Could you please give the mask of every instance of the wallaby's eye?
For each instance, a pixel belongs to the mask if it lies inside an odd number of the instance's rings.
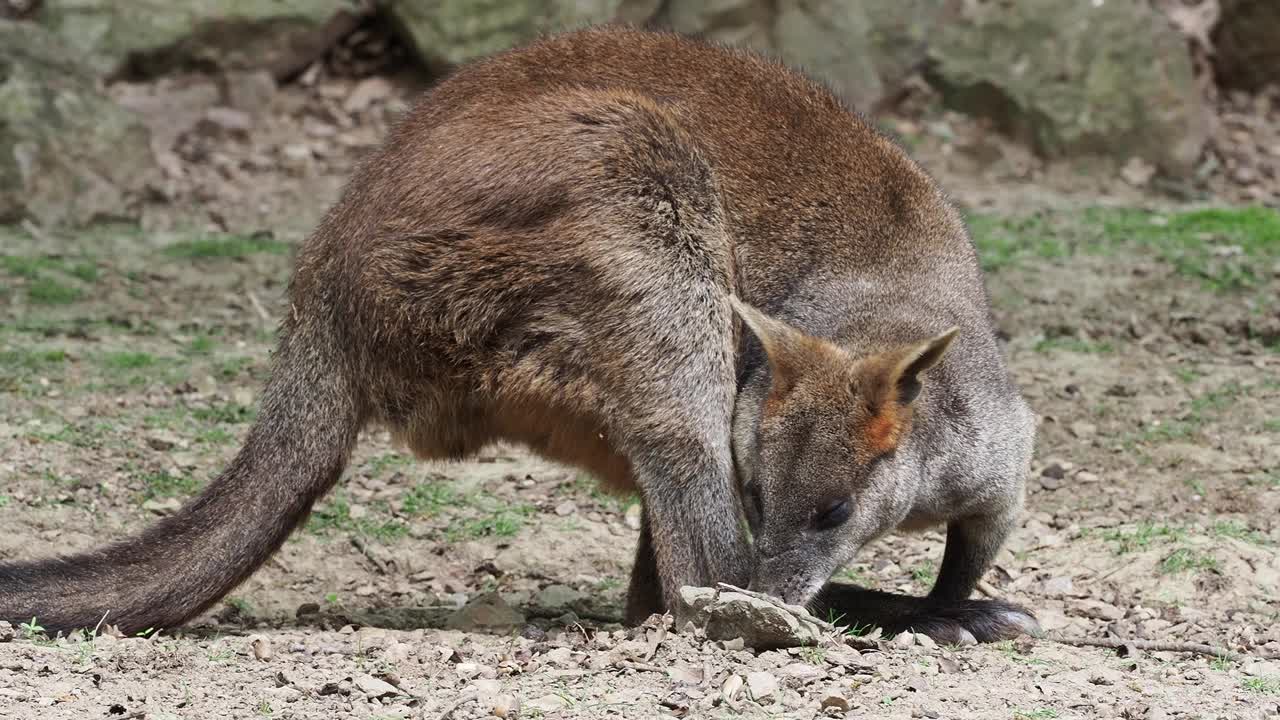
[[[832,529],[842,524],[850,518],[851,514],[851,505],[849,500],[846,499],[832,504],[818,514],[814,521],[814,527],[818,530],[827,530]]]

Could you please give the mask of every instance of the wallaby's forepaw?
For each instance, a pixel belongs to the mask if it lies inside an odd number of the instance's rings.
[[[926,635],[939,644],[964,645],[1010,640],[1023,635],[1039,637],[1042,631],[1034,615],[1022,607],[1006,602],[990,600],[964,600],[933,607],[928,610],[902,619],[885,628],[885,634],[896,634],[905,630]]]

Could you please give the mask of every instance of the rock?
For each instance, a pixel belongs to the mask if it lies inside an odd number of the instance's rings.
[[[741,638],[746,646],[758,649],[772,649],[816,644],[823,634],[823,625],[804,608],[771,602],[728,590],[719,591],[709,588],[686,587],[681,589],[680,627],[685,619],[703,630],[710,641],[726,641]]]
[[[151,499],[146,501],[142,504],[142,508],[159,516],[164,516],[171,515],[181,510],[182,504],[178,498],[171,497],[162,499]]]
[[[778,691],[779,687],[779,683],[777,679],[773,674],[762,671],[748,673],[746,680],[747,687],[751,698],[758,702],[768,698]]]
[[[545,587],[534,596],[532,601],[534,605],[550,608],[568,607],[585,598],[585,594],[573,588],[563,585],[556,584]]]
[[[577,504],[570,500],[566,500],[556,505],[554,509],[555,514],[562,517],[571,515],[577,512]]]
[[[926,77],[952,109],[991,119],[995,127],[1050,159],[1104,157],[1117,165],[1135,155],[1173,176],[1186,176],[1194,169],[1211,128],[1211,115],[1199,89],[1184,38],[1147,2],[1062,2],[1058,0],[1025,0],[1017,3],[966,3],[959,16],[937,26],[931,37]]]
[[[1061,597],[1073,593],[1073,583],[1071,577],[1067,576],[1057,576],[1044,581],[1044,595],[1051,597]]]
[[[353,678],[354,685],[369,698],[379,698],[399,694],[399,690],[391,684],[367,674],[360,674]]]
[[[642,507],[638,502],[628,507],[624,515],[624,522],[627,527],[633,530],[639,530],[641,526],[642,512]]]
[[[1096,600],[1085,599],[1071,602],[1069,606],[1074,614],[1106,621],[1115,621],[1124,617],[1124,611],[1112,604]]]
[[[194,59],[226,69],[245,70],[277,67],[314,48],[320,37],[320,27],[338,12],[351,6],[344,0],[239,0],[229,3],[211,3],[204,0],[172,0],[162,3],[117,2],[113,0],[46,0],[35,19],[105,75],[114,75],[129,61],[131,71],[147,70],[149,63],[159,69],[181,64],[184,59]]]
[[[16,638],[16,631],[12,624],[6,621],[0,621],[0,642],[10,642]]]
[[[257,635],[253,635],[250,639],[250,645],[251,651],[255,658],[260,661],[266,662],[270,661],[273,655],[273,649],[271,643],[265,636]]]
[[[543,713],[548,713],[566,708],[570,706],[569,701],[559,695],[553,694],[548,694],[532,700],[527,703],[526,707]]]
[[[527,0],[478,3],[473,0],[400,0],[387,4],[388,15],[402,28],[419,60],[430,67],[451,66],[497,52],[532,39],[542,32],[572,28],[614,20],[641,22],[650,18],[660,5],[660,0]]]
[[[518,716],[520,712],[521,706],[519,698],[510,694],[503,694],[495,697],[491,704],[491,714],[496,717],[501,718],[514,718]]]
[[[149,182],[160,178],[150,147],[148,130],[139,119],[97,91],[90,66],[73,61],[71,52],[55,36],[34,25],[0,21],[0,223],[28,216],[44,226],[80,226],[101,218],[133,218],[134,199]]]
[[[1252,91],[1260,89],[1280,76],[1280,4],[1270,0],[1218,0],[1221,11],[1219,20],[1210,37],[1215,53],[1213,57],[1216,73],[1215,80],[1224,87]]]
[[[824,709],[831,708],[844,712],[851,709],[851,703],[838,688],[830,688],[822,693],[819,699],[820,706]]]
[[[252,71],[227,73],[225,77],[227,106],[245,112],[254,117],[261,115],[268,107],[277,90],[277,85],[273,76],[267,71]]]
[[[725,702],[732,703],[740,693],[744,685],[744,680],[740,675],[732,674],[726,679],[722,685],[720,693],[722,698]]]
[[[393,93],[393,86],[386,78],[379,76],[373,76],[358,82],[343,102],[343,110],[351,114],[355,114],[365,111],[374,104],[385,101]]]
[[[507,631],[523,626],[525,619],[522,614],[510,607],[497,592],[485,594],[477,597],[447,617],[444,624],[447,629],[470,631]]]

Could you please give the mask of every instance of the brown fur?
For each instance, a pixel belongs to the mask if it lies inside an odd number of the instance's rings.
[[[423,458],[461,458],[498,439],[521,442],[547,457],[587,468],[611,488],[640,490],[646,510],[628,604],[632,622],[673,605],[682,584],[751,583],[805,603],[855,547],[900,523],[949,521],[970,547],[943,567],[948,597],[966,595],[998,546],[1021,499],[1021,469],[1029,448],[1028,414],[1002,368],[971,243],[958,214],[923,170],[821,86],[769,59],[664,33],[597,27],[552,37],[466,66],[431,90],[358,172],[299,253],[276,364],[257,425],[231,466],[194,501],[138,536],[78,557],[0,567],[0,619],[38,618],[47,628],[93,627],[103,615],[126,631],[181,623],[218,599],[262,563],[337,479],[361,427],[378,422]],[[953,324],[962,329],[919,401],[900,401],[902,360]],[[852,499],[858,510],[840,533],[810,537],[813,508],[840,498]],[[766,495],[763,518],[752,511],[756,558],[737,518],[739,480],[747,492]],[[972,461],[952,428],[994,426],[1009,440],[987,444]],[[965,471],[964,482],[935,477],[916,461],[931,447]],[[769,560],[807,548],[814,557],[799,576]],[[871,467],[885,457],[894,458],[879,475]]]

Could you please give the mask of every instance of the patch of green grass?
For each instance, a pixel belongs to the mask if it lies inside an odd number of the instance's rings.
[[[936,570],[933,562],[928,560],[911,570],[911,576],[914,582],[927,586],[931,586],[936,578]]]
[[[140,478],[144,485],[143,496],[144,500],[175,497],[184,497],[192,494],[201,487],[202,483],[190,475],[175,475],[165,471],[144,474]]]
[[[871,587],[873,581],[867,574],[860,569],[845,567],[836,572],[834,578],[864,587]]]
[[[1093,210],[1085,214],[1086,219],[1097,226],[1107,236],[1151,248],[1182,275],[1199,279],[1210,289],[1220,292],[1244,290],[1259,285],[1269,270],[1268,261],[1280,256],[1280,212],[1263,207],[1251,207],[1239,209],[1211,209],[1177,213],[1166,216],[1135,210]]]
[[[317,534],[324,535],[336,532],[362,535],[386,542],[404,538],[408,533],[408,526],[397,520],[384,517],[375,517],[371,512],[359,518],[352,517],[351,505],[343,496],[338,496],[329,502],[313,511],[306,525],[307,529]]]
[[[1104,540],[1115,543],[1115,554],[1120,555],[1139,550],[1145,550],[1158,540],[1177,541],[1184,539],[1186,534],[1185,530],[1166,524],[1156,524],[1145,522],[1140,524],[1133,530],[1116,529],[1106,532],[1103,536]]]
[[[403,467],[413,464],[413,459],[404,455],[396,453],[387,453],[375,457],[366,462],[364,466],[370,477],[379,477],[389,469]]]
[[[239,258],[258,253],[285,254],[289,251],[289,244],[263,236],[222,235],[197,238],[175,243],[165,248],[164,253],[169,257],[182,259]]]
[[[195,337],[191,340],[186,349],[186,353],[194,355],[207,355],[211,353],[216,346],[216,341],[209,335],[203,334]]]
[[[232,434],[221,428],[216,427],[203,429],[197,432],[195,436],[196,441],[203,444],[214,445],[222,445],[230,442],[235,438]]]
[[[971,214],[966,220],[984,271],[993,272],[1014,265],[1027,258],[1053,259],[1066,257],[1071,254],[1070,249],[1057,232],[1046,221],[1046,217],[1040,214],[1024,217],[1005,217],[986,214]]]
[[[80,299],[82,295],[81,291],[77,288],[49,278],[42,277],[31,281],[27,288],[27,294],[32,303],[47,305],[64,305],[73,303]]]
[[[1245,690],[1256,693],[1261,694],[1275,695],[1280,694],[1280,677],[1252,677],[1242,680],[1242,686]]]
[[[157,361],[156,357],[146,352],[126,351],[105,353],[101,360],[103,366],[111,370],[122,371],[140,369],[153,366]]]
[[[401,513],[412,516],[431,516],[436,514],[446,507],[460,502],[460,497],[446,484],[439,482],[422,482],[417,484],[404,495],[401,502]]]
[[[1019,720],[1038,720],[1058,717],[1058,711],[1052,708],[1035,708],[1037,709],[1026,710],[1018,709],[1014,710],[1013,717]]]
[[[237,403],[224,403],[205,408],[197,408],[192,410],[193,416],[202,422],[232,424],[240,424],[250,422],[256,417],[256,409],[252,407],[241,405]]]
[[[826,649],[821,647],[813,646],[805,646],[798,649],[798,657],[805,662],[812,665],[820,666],[824,666],[826,661]]]
[[[1161,561],[1159,568],[1160,574],[1179,574],[1184,572],[1217,569],[1218,565],[1216,558],[1206,553],[1197,552],[1189,548],[1178,548]]]
[[[244,357],[233,357],[219,360],[215,366],[215,370],[219,376],[225,380],[232,380],[236,378],[248,368],[253,362],[252,358]]]
[[[1210,535],[1217,537],[1225,537],[1239,540],[1259,545],[1266,545],[1270,544],[1266,537],[1262,532],[1250,528],[1242,522],[1236,521],[1219,521],[1209,528]]]
[[[1035,344],[1034,351],[1042,353],[1049,353],[1062,350],[1085,354],[1111,354],[1115,348],[1110,342],[1104,341],[1095,342],[1077,338],[1063,336],[1042,339]]]
[[[64,351],[57,349],[21,348],[14,350],[0,351],[0,367],[12,372],[21,371],[28,372],[46,370],[62,364],[69,358]]]
[[[993,643],[992,647],[1002,653],[1008,660],[1022,664],[1032,666],[1045,666],[1050,664],[1045,660],[1028,656],[1019,651],[1014,641],[1008,640]]]
[[[516,536],[522,528],[526,519],[536,513],[536,508],[530,505],[523,505],[512,509],[492,512],[476,517],[455,519],[445,530],[445,538],[452,542],[467,539],[477,539],[485,537],[496,537],[503,538]]]
[[[1177,417],[1145,430],[1138,438],[1147,442],[1167,442],[1185,439],[1193,436],[1211,420],[1210,415],[1228,409],[1247,389],[1238,383],[1230,382],[1194,398],[1186,405],[1186,409]]]
[[[46,442],[59,442],[82,448],[99,448],[108,434],[113,430],[113,425],[100,421],[92,424],[87,423],[78,425],[69,423],[52,432],[36,431],[29,436]]]
[[[1280,256],[1280,212],[1262,206],[1236,209],[1213,209],[1163,214],[1137,209],[1094,208],[1083,211],[1042,211],[1030,216],[1012,217],[975,213],[966,219],[984,270],[995,271],[1032,259],[1057,259],[1079,253],[1106,254],[1120,247],[1147,250],[1173,267],[1179,274],[1201,280],[1207,288],[1221,293],[1255,288],[1263,284],[1272,262]]]

